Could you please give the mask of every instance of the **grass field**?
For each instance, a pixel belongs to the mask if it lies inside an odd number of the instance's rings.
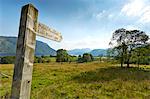
[[[106,63],[93,62],[89,63],[83,63],[79,64],[75,63],[68,64],[70,63],[65,63],[61,64],[52,62],[53,63],[39,64],[34,64],[33,76],[31,94],[31,99],[85,99],[110,99],[114,98],[121,99],[150,99],[150,66],[142,65],[140,69],[135,67],[129,68],[120,68],[119,65],[114,65]],[[13,69],[13,64],[3,64],[5,65],[0,64],[0,72],[9,76],[7,77],[0,75],[0,96],[10,95],[12,77]]]

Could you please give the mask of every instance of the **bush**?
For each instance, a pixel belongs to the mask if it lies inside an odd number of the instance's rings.
[[[78,62],[81,63],[86,62],[90,62],[94,60],[93,56],[92,55],[88,53],[84,53],[82,57],[81,56],[80,54],[78,57]]]
[[[0,59],[0,63],[3,64],[14,64],[15,62],[15,56],[4,56],[6,57],[1,57]]]
[[[7,56],[3,57],[0,57],[0,64],[14,64],[15,62],[15,56]],[[34,63],[47,63],[51,62],[51,57],[50,56],[46,56],[36,57],[35,55],[34,59]],[[53,58],[54,58],[54,57],[53,56]]]
[[[34,59],[34,63],[47,63],[51,62],[51,57],[49,56],[43,56],[39,57],[35,57]]]
[[[62,49],[58,49],[60,50],[57,50],[56,62],[69,62],[69,59],[70,57],[66,50]]]

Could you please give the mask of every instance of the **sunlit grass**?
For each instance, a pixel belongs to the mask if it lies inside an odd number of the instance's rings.
[[[106,63],[93,62],[89,63],[83,63],[79,64],[75,63],[68,64],[70,63],[63,63],[63,64],[52,62],[53,63],[39,64],[34,64],[33,76],[32,85],[31,98],[34,99],[62,99],[79,98],[83,99],[92,98],[97,99],[102,98],[100,99],[107,98],[136,98],[134,99],[141,98],[145,98],[149,99],[150,97],[150,66],[140,66],[140,69],[135,66],[131,68],[120,68],[119,65],[114,65]],[[10,94],[10,90],[12,77],[13,65],[9,64],[11,65],[0,65],[0,72],[1,72],[10,76],[8,77],[1,77],[1,83],[0,90],[1,96],[3,96],[7,94],[7,93]]]

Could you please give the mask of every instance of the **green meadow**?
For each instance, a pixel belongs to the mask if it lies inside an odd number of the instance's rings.
[[[121,68],[120,65],[116,64],[117,65],[106,63],[101,63],[97,61],[93,62],[85,63],[62,63],[62,64],[54,62],[48,63],[34,64],[33,76],[31,92],[31,99],[113,99],[111,98],[118,99],[150,99],[150,66],[148,65],[141,65],[139,69],[136,65],[131,65],[131,68]],[[2,98],[10,96],[11,90],[11,84],[13,72],[13,64],[0,64],[0,98]]]

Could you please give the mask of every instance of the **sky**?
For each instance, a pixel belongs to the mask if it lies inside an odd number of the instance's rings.
[[[61,48],[69,50],[73,49],[84,48],[97,49],[101,48],[102,49],[109,48],[109,45],[108,45],[114,31],[120,28],[131,29],[138,29],[144,31],[150,36],[150,0],[0,0],[0,36],[18,36],[21,7],[26,4],[31,3],[37,8],[39,13],[38,20],[39,22],[43,23],[52,28],[62,33],[63,39],[60,43],[40,37],[37,36],[37,40],[43,41],[56,50]]]

